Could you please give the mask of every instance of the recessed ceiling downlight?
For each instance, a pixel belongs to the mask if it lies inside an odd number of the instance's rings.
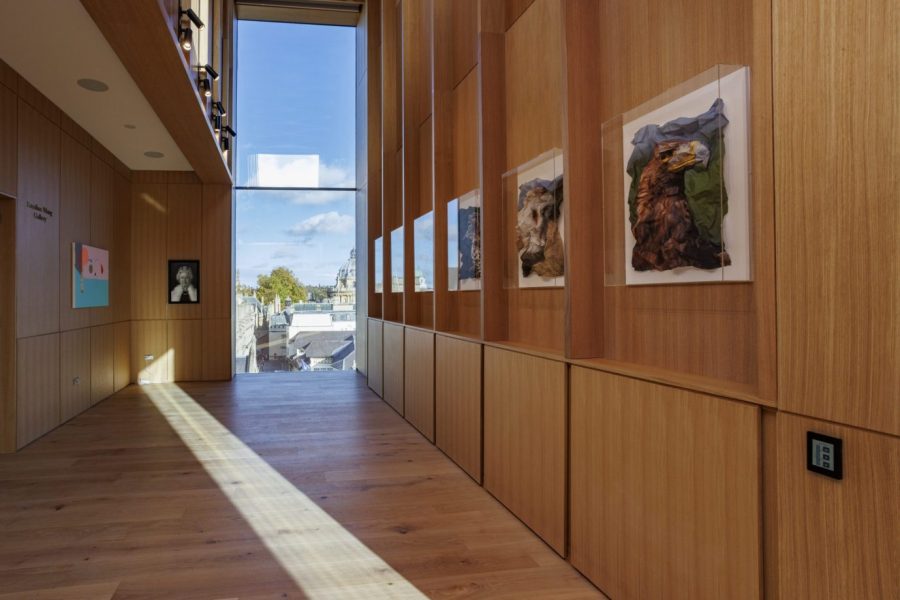
[[[124,128],[131,130],[135,130],[136,129],[136,125],[132,124],[128,123],[130,124],[124,124]]]
[[[147,151],[143,153],[146,157],[156,159],[162,158],[165,156],[162,152],[156,151]]]
[[[104,92],[108,91],[109,87],[106,83],[98,80],[87,78],[84,78],[77,80],[77,84],[81,87],[87,90],[94,92]]]

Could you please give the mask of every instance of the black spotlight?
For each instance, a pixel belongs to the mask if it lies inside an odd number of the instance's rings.
[[[212,97],[212,91],[210,81],[207,77],[202,77],[199,81],[199,88],[202,94],[207,98]]]
[[[192,48],[193,42],[193,35],[191,27],[180,28],[180,40],[181,46],[184,50],[189,52]]]
[[[180,9],[179,14],[180,18],[187,17],[199,31],[205,27],[203,22],[192,8],[186,9]]]
[[[227,114],[225,108],[221,102],[222,101],[215,101],[213,105],[216,110],[218,111],[218,115],[221,117],[225,117]]]
[[[209,76],[213,81],[218,81],[219,77],[218,73],[210,64],[206,64],[203,68]]]
[[[220,141],[222,152],[227,154],[230,148],[230,140],[228,136],[223,134]]]
[[[234,130],[229,126],[224,126],[224,131],[228,133],[231,137],[236,137],[237,135],[236,131]]]

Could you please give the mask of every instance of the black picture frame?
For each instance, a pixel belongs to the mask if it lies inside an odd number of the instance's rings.
[[[168,262],[168,277],[167,298],[168,304],[200,304],[201,295],[200,261],[187,259],[170,259]],[[190,272],[190,282],[193,289],[182,290],[182,282],[178,279],[181,272]]]

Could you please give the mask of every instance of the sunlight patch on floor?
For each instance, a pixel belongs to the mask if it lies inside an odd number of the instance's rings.
[[[419,599],[425,596],[248,447],[175,384],[158,384],[143,388],[160,412],[298,586],[310,599]]]

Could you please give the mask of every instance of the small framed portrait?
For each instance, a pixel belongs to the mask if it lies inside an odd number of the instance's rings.
[[[169,303],[176,304],[195,304],[200,302],[200,269],[198,260],[169,260],[168,266],[169,270],[169,282],[168,287]]]

